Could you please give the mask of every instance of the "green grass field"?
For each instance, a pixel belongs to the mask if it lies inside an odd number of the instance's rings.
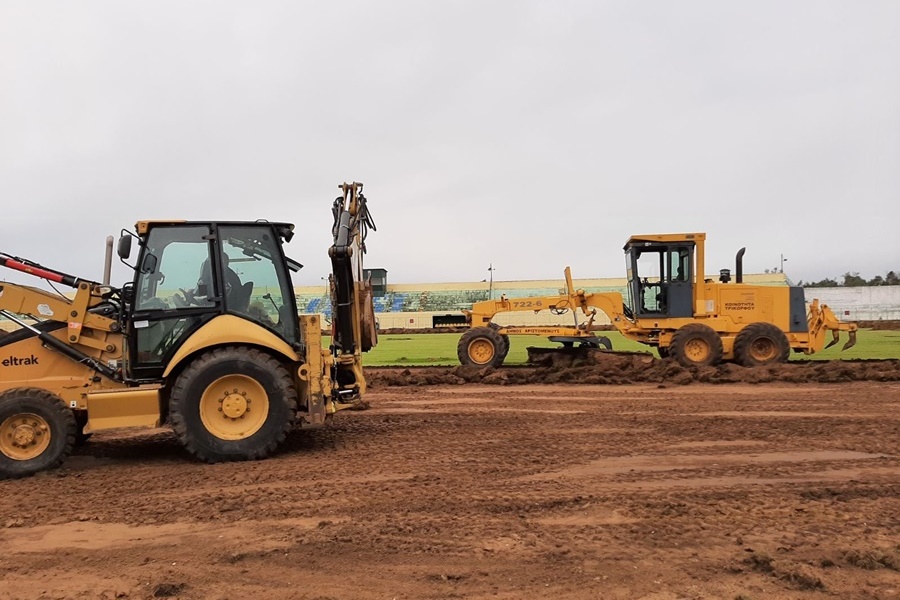
[[[453,366],[459,364],[456,353],[456,349],[460,334],[454,333],[444,333],[424,334],[384,334],[379,336],[378,345],[364,357],[365,366]],[[840,349],[847,338],[846,334],[842,334],[841,342],[829,349],[811,356],[793,353],[790,360],[878,359],[900,359],[900,331],[885,331],[859,330],[856,346],[843,353]],[[511,347],[505,365],[524,364],[527,357],[526,348],[530,346],[537,347],[554,347],[558,345],[544,338],[533,336],[510,336]],[[611,340],[614,350],[641,351],[651,351],[648,347],[626,339],[617,332],[599,332]]]

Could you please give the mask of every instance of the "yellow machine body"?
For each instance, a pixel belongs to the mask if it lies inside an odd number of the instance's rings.
[[[734,282],[730,270],[722,270],[718,281],[705,278],[705,234],[701,233],[632,236],[624,246],[628,262],[628,304],[618,292],[592,293],[575,289],[569,267],[565,269],[566,290],[558,296],[489,300],[476,303],[464,312],[471,329],[462,335],[457,353],[462,364],[499,366],[508,350],[507,335],[538,335],[561,341],[564,346],[611,347],[607,339],[595,337],[594,317],[600,312],[605,314],[615,328],[625,337],[658,349],[661,357],[672,355],[685,365],[696,366],[734,360],[748,366],[785,361],[789,351],[811,354],[823,350],[828,332],[832,333],[831,345],[837,341],[840,331],[849,332],[850,338],[844,349],[855,344],[856,324],[840,322],[830,309],[814,300],[807,305],[803,288],[792,286],[767,286],[746,284],[741,281],[743,248],[738,255]],[[491,321],[499,313],[547,310],[556,314],[578,309],[587,317],[578,326],[497,326]]]
[[[262,458],[275,451],[292,425],[322,426],[335,411],[361,406],[366,387],[361,355],[376,344],[370,284],[362,280],[365,231],[374,227],[358,183],[339,185],[343,193],[333,203],[335,243],[330,250],[334,271],[331,280],[334,308],[332,345],[322,348],[322,323],[318,315],[298,315],[289,272],[302,266],[285,256],[281,246],[293,236],[293,224],[263,221],[233,222],[138,221],[135,235],[125,233],[120,241],[119,256],[128,260],[132,238],[140,244],[133,283],[117,288],[77,278],[0,252],[0,265],[75,288],[71,297],[0,280],[0,317],[19,327],[0,338],[0,477],[26,475],[59,464],[76,440],[101,430],[171,424],[190,454],[208,462]],[[244,282],[231,265],[242,270]]]

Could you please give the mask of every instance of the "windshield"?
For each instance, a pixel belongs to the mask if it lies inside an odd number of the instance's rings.
[[[279,243],[269,226],[223,226],[219,229],[222,241],[222,253],[226,294],[226,309],[237,312],[277,332],[290,341],[295,341],[297,331],[293,292]]]
[[[137,289],[136,310],[162,310],[184,306],[183,298],[179,294],[181,290],[195,288],[203,266],[208,264],[210,253],[208,237],[210,232],[207,226],[192,226],[188,227],[159,227],[150,231],[137,279]],[[214,301],[205,294],[198,295],[195,305],[200,306],[212,306]]]

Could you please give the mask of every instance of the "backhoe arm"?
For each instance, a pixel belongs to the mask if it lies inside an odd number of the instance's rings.
[[[366,352],[377,344],[371,282],[364,281],[363,259],[366,249],[365,242],[369,229],[376,229],[362,192],[363,183],[341,184],[342,195],[336,198],[333,205],[334,224],[332,233],[335,241],[329,250],[332,266],[330,281],[333,307],[332,314],[332,326],[333,332],[331,349],[335,368],[333,377],[339,400],[347,401],[354,400],[365,393],[365,382],[361,366],[361,352]]]

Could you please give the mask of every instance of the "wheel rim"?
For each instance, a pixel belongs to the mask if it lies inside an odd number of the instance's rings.
[[[47,449],[51,441],[50,424],[42,417],[32,413],[21,413],[9,417],[0,424],[0,451],[10,459],[24,461],[38,457]]]
[[[708,359],[710,355],[710,346],[705,340],[698,338],[694,338],[685,343],[685,355],[691,362],[702,362]]]
[[[495,350],[494,346],[489,340],[481,338],[472,341],[468,347],[468,354],[473,363],[480,364],[487,364],[492,360],[495,354]]]
[[[203,393],[200,402],[200,415],[203,424],[212,435],[224,440],[237,440],[249,437],[258,431],[266,421],[269,408],[268,397],[262,385],[252,377],[236,374],[232,374],[219,378],[209,385]]]
[[[766,337],[761,337],[754,339],[749,348],[750,354],[754,360],[763,362],[771,360],[775,358],[777,354],[777,349],[774,341]]]

